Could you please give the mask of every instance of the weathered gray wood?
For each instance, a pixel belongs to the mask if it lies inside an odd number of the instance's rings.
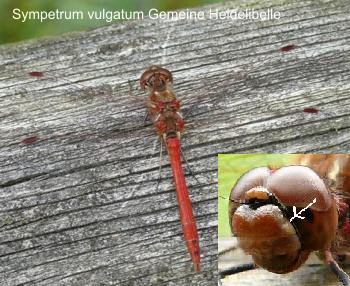
[[[0,280],[6,285],[216,285],[217,253],[217,219],[216,154],[244,152],[347,152],[349,145],[349,111],[350,5],[347,0],[298,2],[294,1],[247,1],[222,4],[220,8],[273,8],[282,12],[282,19],[271,21],[230,20],[204,21],[161,21],[147,20],[126,22],[86,32],[0,47],[0,95],[0,222]],[[151,64],[160,64],[171,70],[174,76],[174,89],[183,102],[188,127],[183,140],[183,148],[192,169],[203,185],[198,185],[191,176],[187,176],[201,240],[203,272],[194,274],[184,243],[178,217],[177,204],[168,164],[163,167],[163,180],[157,190],[158,166],[158,142],[152,126],[143,124],[144,108],[142,100],[145,96],[137,87],[138,76]],[[44,77],[38,79],[27,76],[29,71],[44,71]],[[317,107],[320,111],[317,115],[302,112],[305,107]],[[280,48],[289,44],[297,45],[291,52],[281,52]],[[35,136],[39,138],[34,144],[22,144],[22,140]],[[129,96],[129,79],[133,87],[133,97]]]

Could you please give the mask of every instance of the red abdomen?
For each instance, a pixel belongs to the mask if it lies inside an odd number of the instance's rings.
[[[198,272],[200,271],[200,254],[199,241],[195,218],[194,218],[191,201],[190,200],[186,183],[182,167],[180,153],[180,144],[178,138],[174,137],[175,138],[168,138],[166,142],[171,164],[175,186],[176,186],[176,190],[178,203],[179,208],[180,218],[182,225],[184,235],[189,253],[190,253],[195,270]]]

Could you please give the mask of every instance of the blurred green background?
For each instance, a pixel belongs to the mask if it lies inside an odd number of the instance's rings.
[[[57,35],[65,32],[90,29],[109,24],[102,20],[96,20],[92,21],[88,19],[80,20],[49,20],[42,22],[35,20],[30,20],[23,23],[19,20],[13,20],[13,9],[18,8],[23,12],[35,10],[36,11],[49,10],[72,11],[76,10],[83,11],[85,15],[87,11],[101,10],[103,9],[111,11],[119,10],[123,9],[127,11],[142,11],[146,12],[153,7],[165,11],[200,6],[217,2],[222,2],[223,0],[157,0],[132,0],[126,1],[100,0],[62,0],[58,1],[36,0],[0,0],[0,17],[2,20],[2,25],[0,29],[0,42],[1,44],[19,41],[32,38],[51,35]]]
[[[264,166],[279,167],[287,165],[291,165],[296,158],[297,155],[293,154],[219,154],[218,159],[218,236],[232,236],[230,229],[228,217],[228,211],[229,197],[232,189],[238,179],[246,172],[252,168]]]

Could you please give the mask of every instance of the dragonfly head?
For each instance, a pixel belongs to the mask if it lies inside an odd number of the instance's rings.
[[[168,83],[172,83],[172,75],[168,69],[162,68],[158,66],[151,66],[141,75],[140,80],[140,84],[141,88],[145,89],[147,88],[151,90],[161,91],[165,89]]]
[[[272,272],[279,273],[287,273],[295,270],[305,261],[311,252],[329,248],[335,236],[337,228],[337,210],[335,200],[322,180],[312,169],[302,166],[289,166],[273,170],[263,167],[253,169],[243,175],[237,182],[231,192],[229,210],[229,219],[232,232],[237,236],[239,244],[244,251],[251,255],[256,264]],[[297,218],[292,220],[295,210],[301,215]]]

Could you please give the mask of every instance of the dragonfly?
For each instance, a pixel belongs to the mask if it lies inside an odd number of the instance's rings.
[[[175,184],[181,222],[185,240],[193,263],[195,272],[200,272],[200,250],[198,233],[195,218],[193,214],[192,206],[187,187],[181,161],[182,149],[181,151],[180,139],[185,127],[185,122],[180,111],[180,101],[176,98],[175,94],[172,90],[173,77],[170,71],[164,68],[157,66],[151,66],[142,73],[139,82],[142,90],[148,90],[149,94],[148,99],[142,102],[146,105],[148,115],[150,116],[157,133],[161,140],[161,147],[160,154],[162,154],[162,145],[166,146],[167,151],[169,155],[171,167]],[[22,144],[32,144],[37,141],[37,137],[33,136],[23,139]],[[29,76],[37,78],[45,77],[43,72],[34,71],[29,73]],[[129,97],[140,103],[140,98],[132,95],[131,84],[129,81],[130,88]],[[160,162],[159,172],[161,175],[161,169],[162,163]]]
[[[252,256],[254,262],[229,268],[220,271],[221,278],[236,273],[253,269],[260,267],[272,272],[281,274],[295,271],[305,262],[311,253],[315,251],[319,257],[336,275],[339,281],[345,286],[350,285],[350,278],[338,263],[350,261],[350,155],[340,154],[310,154],[296,156],[292,164],[278,168],[272,166],[253,168],[241,176],[232,189],[229,202],[229,222],[232,233],[237,237],[239,245],[245,253]]]
[[[161,141],[166,147],[170,160],[177,197],[181,222],[184,236],[187,246],[189,252],[196,272],[200,272],[200,252],[198,232],[190,198],[189,195],[181,162],[181,155],[180,138],[185,126],[185,123],[180,112],[180,103],[177,99],[171,87],[173,81],[172,76],[169,70],[156,66],[151,66],[141,75],[140,82],[141,88],[149,90],[149,95],[146,106],[151,117],[156,131],[159,136]]]

